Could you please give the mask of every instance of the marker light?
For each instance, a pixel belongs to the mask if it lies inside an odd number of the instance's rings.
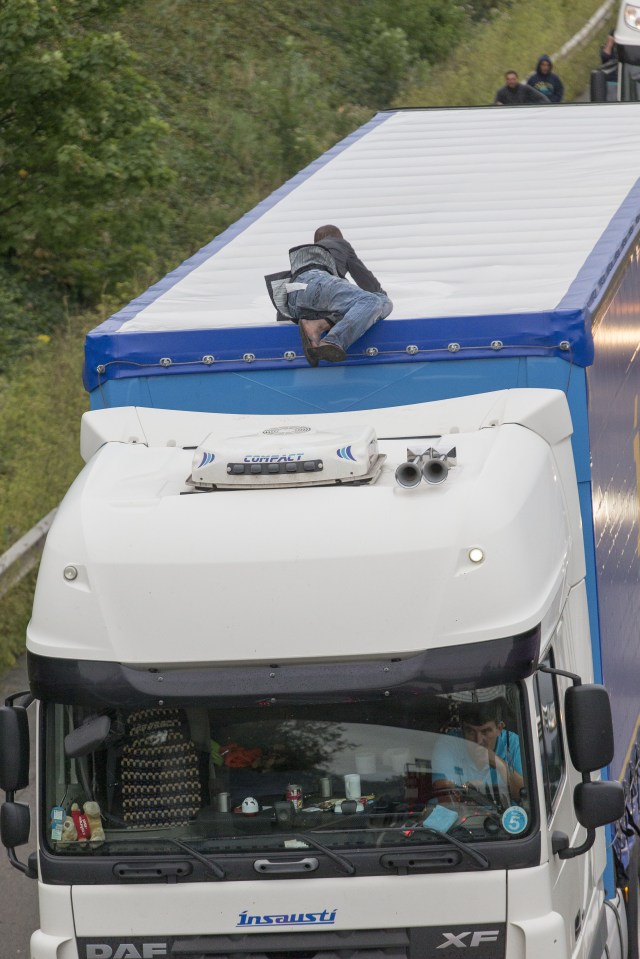
[[[481,563],[484,559],[484,553],[482,549],[475,547],[470,549],[468,555],[469,559],[472,563],[477,564]]]
[[[633,4],[626,4],[624,12],[624,17],[626,25],[633,29],[640,30],[640,6]]]

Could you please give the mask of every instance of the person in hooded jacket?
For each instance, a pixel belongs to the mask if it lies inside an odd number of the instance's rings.
[[[556,74],[552,72],[553,65],[549,55],[543,54],[539,59],[536,66],[536,71],[527,79],[527,84],[545,95],[551,103],[558,103],[562,102],[564,93],[564,87],[562,82]]]

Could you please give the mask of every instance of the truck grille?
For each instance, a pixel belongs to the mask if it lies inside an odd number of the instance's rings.
[[[317,959],[392,959],[409,959],[409,935],[406,929],[382,930],[381,929],[340,932],[253,933],[249,935],[196,937],[174,941],[171,956],[175,959]]]

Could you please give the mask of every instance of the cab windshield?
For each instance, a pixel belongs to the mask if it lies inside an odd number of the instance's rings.
[[[271,703],[228,709],[219,706],[92,709],[51,703],[45,707],[45,789],[49,822],[45,823],[49,849],[56,855],[146,855],[170,851],[175,839],[213,857],[242,851],[259,854],[305,847],[305,834],[328,848],[383,847],[441,842],[445,834],[463,843],[509,841],[527,834],[531,825],[529,766],[519,685],[513,684],[449,694],[418,694],[396,701],[354,693],[335,702]]]

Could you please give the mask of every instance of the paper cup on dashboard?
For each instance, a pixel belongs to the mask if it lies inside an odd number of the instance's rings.
[[[361,795],[361,784],[360,775],[356,773],[351,774],[344,775],[345,791],[345,797],[348,799],[358,799]]]

